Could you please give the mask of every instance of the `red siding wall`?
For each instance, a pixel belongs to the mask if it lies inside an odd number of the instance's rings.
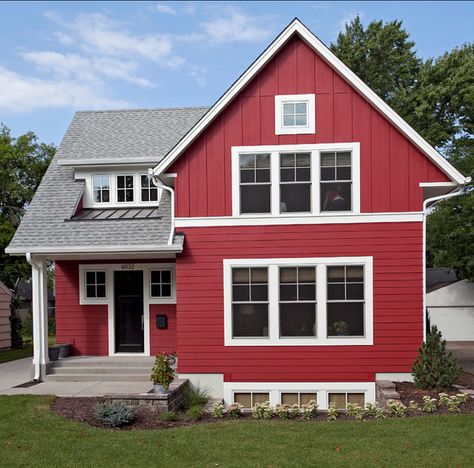
[[[108,311],[106,305],[79,305],[79,273],[78,262],[60,261],[55,263],[56,317],[56,339],[58,343],[72,343],[72,355],[94,355],[101,356],[108,355]]]
[[[176,336],[176,304],[150,304],[150,354],[155,355],[161,352],[171,353],[177,351]],[[156,314],[165,314],[168,318],[168,328],[158,330],[156,327]]]
[[[373,381],[375,372],[409,372],[422,338],[422,223],[370,224],[301,226],[279,226],[277,231],[273,226],[218,228],[188,228],[183,230],[186,235],[185,252],[177,260],[178,305],[177,304],[179,369],[180,373],[224,373],[225,381]],[[347,256],[374,256],[374,346],[224,347],[223,274],[223,258],[263,258]]]
[[[298,144],[305,143],[361,142],[361,212],[418,211],[422,210],[422,193],[418,182],[437,181],[448,181],[447,177],[377,111],[300,39],[294,38],[274,57],[260,73],[179,159],[169,171],[178,173],[176,184],[177,217],[231,216],[231,147],[243,145]],[[275,135],[274,118],[274,94],[299,94],[316,93],[316,135]]]

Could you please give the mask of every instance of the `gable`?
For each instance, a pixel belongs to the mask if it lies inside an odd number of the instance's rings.
[[[152,171],[157,175],[162,174],[222,111],[251,81],[255,81],[255,76],[277,55],[284,55],[289,43],[296,35],[302,40],[324,61],[342,77],[355,89],[394,126],[407,138],[447,176],[452,181],[458,184],[466,183],[465,177],[461,174],[430,145],[347,67],[315,36],[296,18],[231,87],[217,102],[210,110]],[[283,88],[288,84],[295,83],[295,73],[288,73],[278,77],[278,85]],[[296,83],[299,79],[299,73],[296,77]],[[331,85],[339,85],[333,81]],[[309,82],[312,77],[308,77]],[[330,82],[325,83],[330,86]],[[306,77],[300,80],[304,81]]]

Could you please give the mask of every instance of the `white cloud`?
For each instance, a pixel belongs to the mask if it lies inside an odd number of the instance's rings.
[[[168,5],[160,4],[155,4],[153,7],[156,12],[166,14],[176,15],[177,13],[175,9]]]
[[[236,42],[259,42],[269,37],[272,33],[272,31],[265,22],[265,18],[252,16],[246,14],[233,8],[231,8],[222,16],[200,23],[201,27],[210,40],[221,43]]]
[[[74,43],[74,40],[68,35],[62,32],[58,31],[54,32],[53,31],[53,35],[61,44],[66,45],[70,45]]]
[[[16,112],[26,112],[42,108],[52,108],[71,107],[75,109],[96,109],[129,107],[129,103],[123,100],[109,98],[103,89],[93,84],[78,83],[65,79],[41,79],[23,76],[0,66],[0,89],[8,90],[8,92],[0,93],[0,109]]]
[[[346,24],[348,24],[358,16],[362,19],[362,14],[359,12],[350,11],[352,12],[345,12],[344,15],[339,22],[339,29],[344,31]]]

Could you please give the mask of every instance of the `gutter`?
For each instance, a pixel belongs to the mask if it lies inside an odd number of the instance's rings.
[[[423,341],[426,342],[426,272],[426,239],[427,213],[427,209],[429,205],[433,206],[441,201],[445,200],[461,195],[466,184],[471,182],[471,178],[467,177],[464,181],[464,184],[460,186],[458,190],[451,192],[447,194],[437,196],[426,199],[423,203],[423,246],[423,256],[422,260],[423,270]]]
[[[33,320],[33,327],[34,361],[34,375],[33,380],[39,383],[41,376],[41,355],[42,347],[40,343],[42,330],[42,323],[40,319]],[[26,252],[26,258],[27,262],[31,265],[33,271],[33,275],[36,274],[40,277],[40,270],[36,262],[32,258],[31,252]],[[33,301],[33,308],[36,304],[38,308],[41,304],[41,300],[39,288],[34,288],[33,292],[34,296],[32,297]]]
[[[171,213],[171,226],[170,233],[168,241],[169,246],[173,245],[173,242],[175,230],[175,197],[174,190],[170,187],[163,184],[157,176],[153,174],[153,169],[149,169],[149,173],[152,177],[153,184],[157,187],[170,193]]]

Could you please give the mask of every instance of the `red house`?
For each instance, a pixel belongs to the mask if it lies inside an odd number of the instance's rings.
[[[7,252],[26,255],[32,265],[35,294],[35,377],[43,378],[48,369],[45,311],[45,261],[55,261],[57,341],[71,343],[73,354],[100,356],[149,356],[161,351],[178,351],[178,374],[204,385],[228,403],[238,401],[248,407],[259,401],[302,403],[315,397],[322,409],[331,401],[342,407],[349,401],[374,401],[376,379],[409,379],[411,366],[424,337],[424,211],[431,201],[456,194],[467,180],[321,43],[305,26],[295,19],[211,108],[192,108],[90,112],[77,112]]]

